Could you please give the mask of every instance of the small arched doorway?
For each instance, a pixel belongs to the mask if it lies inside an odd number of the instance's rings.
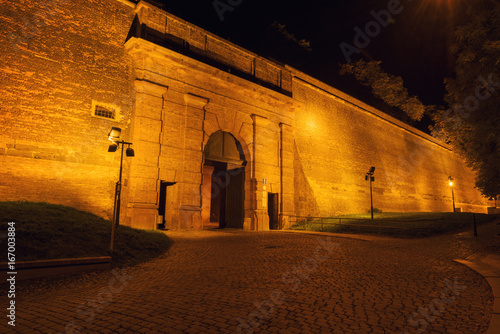
[[[217,131],[211,135],[206,145],[204,152],[204,157],[202,195],[203,202],[202,209],[203,229],[215,228],[243,228],[244,218],[244,198],[245,170],[246,162],[242,147],[238,140],[228,132],[222,131]]]

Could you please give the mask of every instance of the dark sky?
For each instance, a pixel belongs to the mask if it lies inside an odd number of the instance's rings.
[[[337,88],[342,89],[370,103],[354,85],[356,84],[339,75],[339,63],[345,63],[346,60],[339,45],[343,42],[353,45],[356,27],[365,32],[366,24],[375,20],[371,13],[386,10],[392,5],[399,10],[397,14],[391,14],[391,23],[385,27],[381,27],[380,33],[374,35],[361,54],[353,54],[352,59],[356,60],[361,58],[382,61],[382,67],[388,72],[402,77],[411,94],[415,94],[426,104],[443,104],[442,100],[444,92],[443,78],[453,76],[453,58],[449,51],[456,26],[465,19],[464,10],[465,0],[402,0],[397,7],[398,0],[312,0],[306,1],[216,0],[227,5],[233,2],[232,11],[225,11],[221,20],[215,9],[213,0],[197,1],[193,0],[173,1],[163,0],[165,10],[263,56],[269,57],[291,65]],[[284,48],[269,36],[274,20],[286,26],[286,30],[300,39],[309,40],[312,51],[308,53],[300,49]]]

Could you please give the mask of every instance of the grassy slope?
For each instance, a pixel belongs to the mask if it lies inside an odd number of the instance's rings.
[[[109,251],[111,228],[111,222],[89,213],[63,206],[44,203],[20,202],[0,202],[0,233],[6,234],[8,221],[16,222],[16,261],[21,261],[64,258],[102,256],[109,255]],[[168,250],[172,243],[168,237],[161,232],[139,230],[121,226],[116,230],[114,251],[112,264],[116,265],[133,264],[144,261],[159,255]],[[4,253],[6,249],[6,238],[0,239]]]
[[[388,236],[410,238],[419,237],[423,237],[466,230],[473,230],[473,213],[448,213],[444,212],[432,213],[420,213],[374,213],[374,220],[370,220],[370,214],[357,214],[340,216],[323,219],[323,231],[330,232],[345,233],[376,234]],[[304,229],[317,231],[321,231],[321,220],[311,220],[305,224],[302,222],[293,226],[292,229]],[[476,223],[480,224],[494,220],[497,216],[493,215],[476,214]],[[339,225],[339,221],[338,217],[342,219],[342,225]]]

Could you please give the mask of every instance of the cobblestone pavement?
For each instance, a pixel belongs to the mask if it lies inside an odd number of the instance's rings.
[[[150,262],[123,270],[96,273],[48,284],[21,284],[16,297],[17,315],[15,331],[3,320],[0,326],[0,332],[7,333],[253,333],[486,333],[491,314],[493,295],[484,278],[461,264],[452,261],[456,258],[465,258],[477,250],[478,245],[470,233],[416,240],[378,239],[369,241],[298,233],[274,232],[248,232],[232,230],[219,230],[185,233],[168,233],[176,242],[167,254]]]

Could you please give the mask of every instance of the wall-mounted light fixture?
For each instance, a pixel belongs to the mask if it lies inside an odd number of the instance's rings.
[[[115,191],[112,228],[111,236],[110,249],[110,253],[113,254],[114,242],[115,230],[119,225],[121,189],[122,176],[123,166],[123,160],[124,146],[127,145],[125,153],[127,157],[134,157],[136,152],[130,147],[131,143],[120,140],[121,134],[121,129],[113,126],[108,135],[108,139],[112,142],[108,148],[108,152],[116,152],[121,143],[121,151],[120,164],[119,179],[116,184]]]

